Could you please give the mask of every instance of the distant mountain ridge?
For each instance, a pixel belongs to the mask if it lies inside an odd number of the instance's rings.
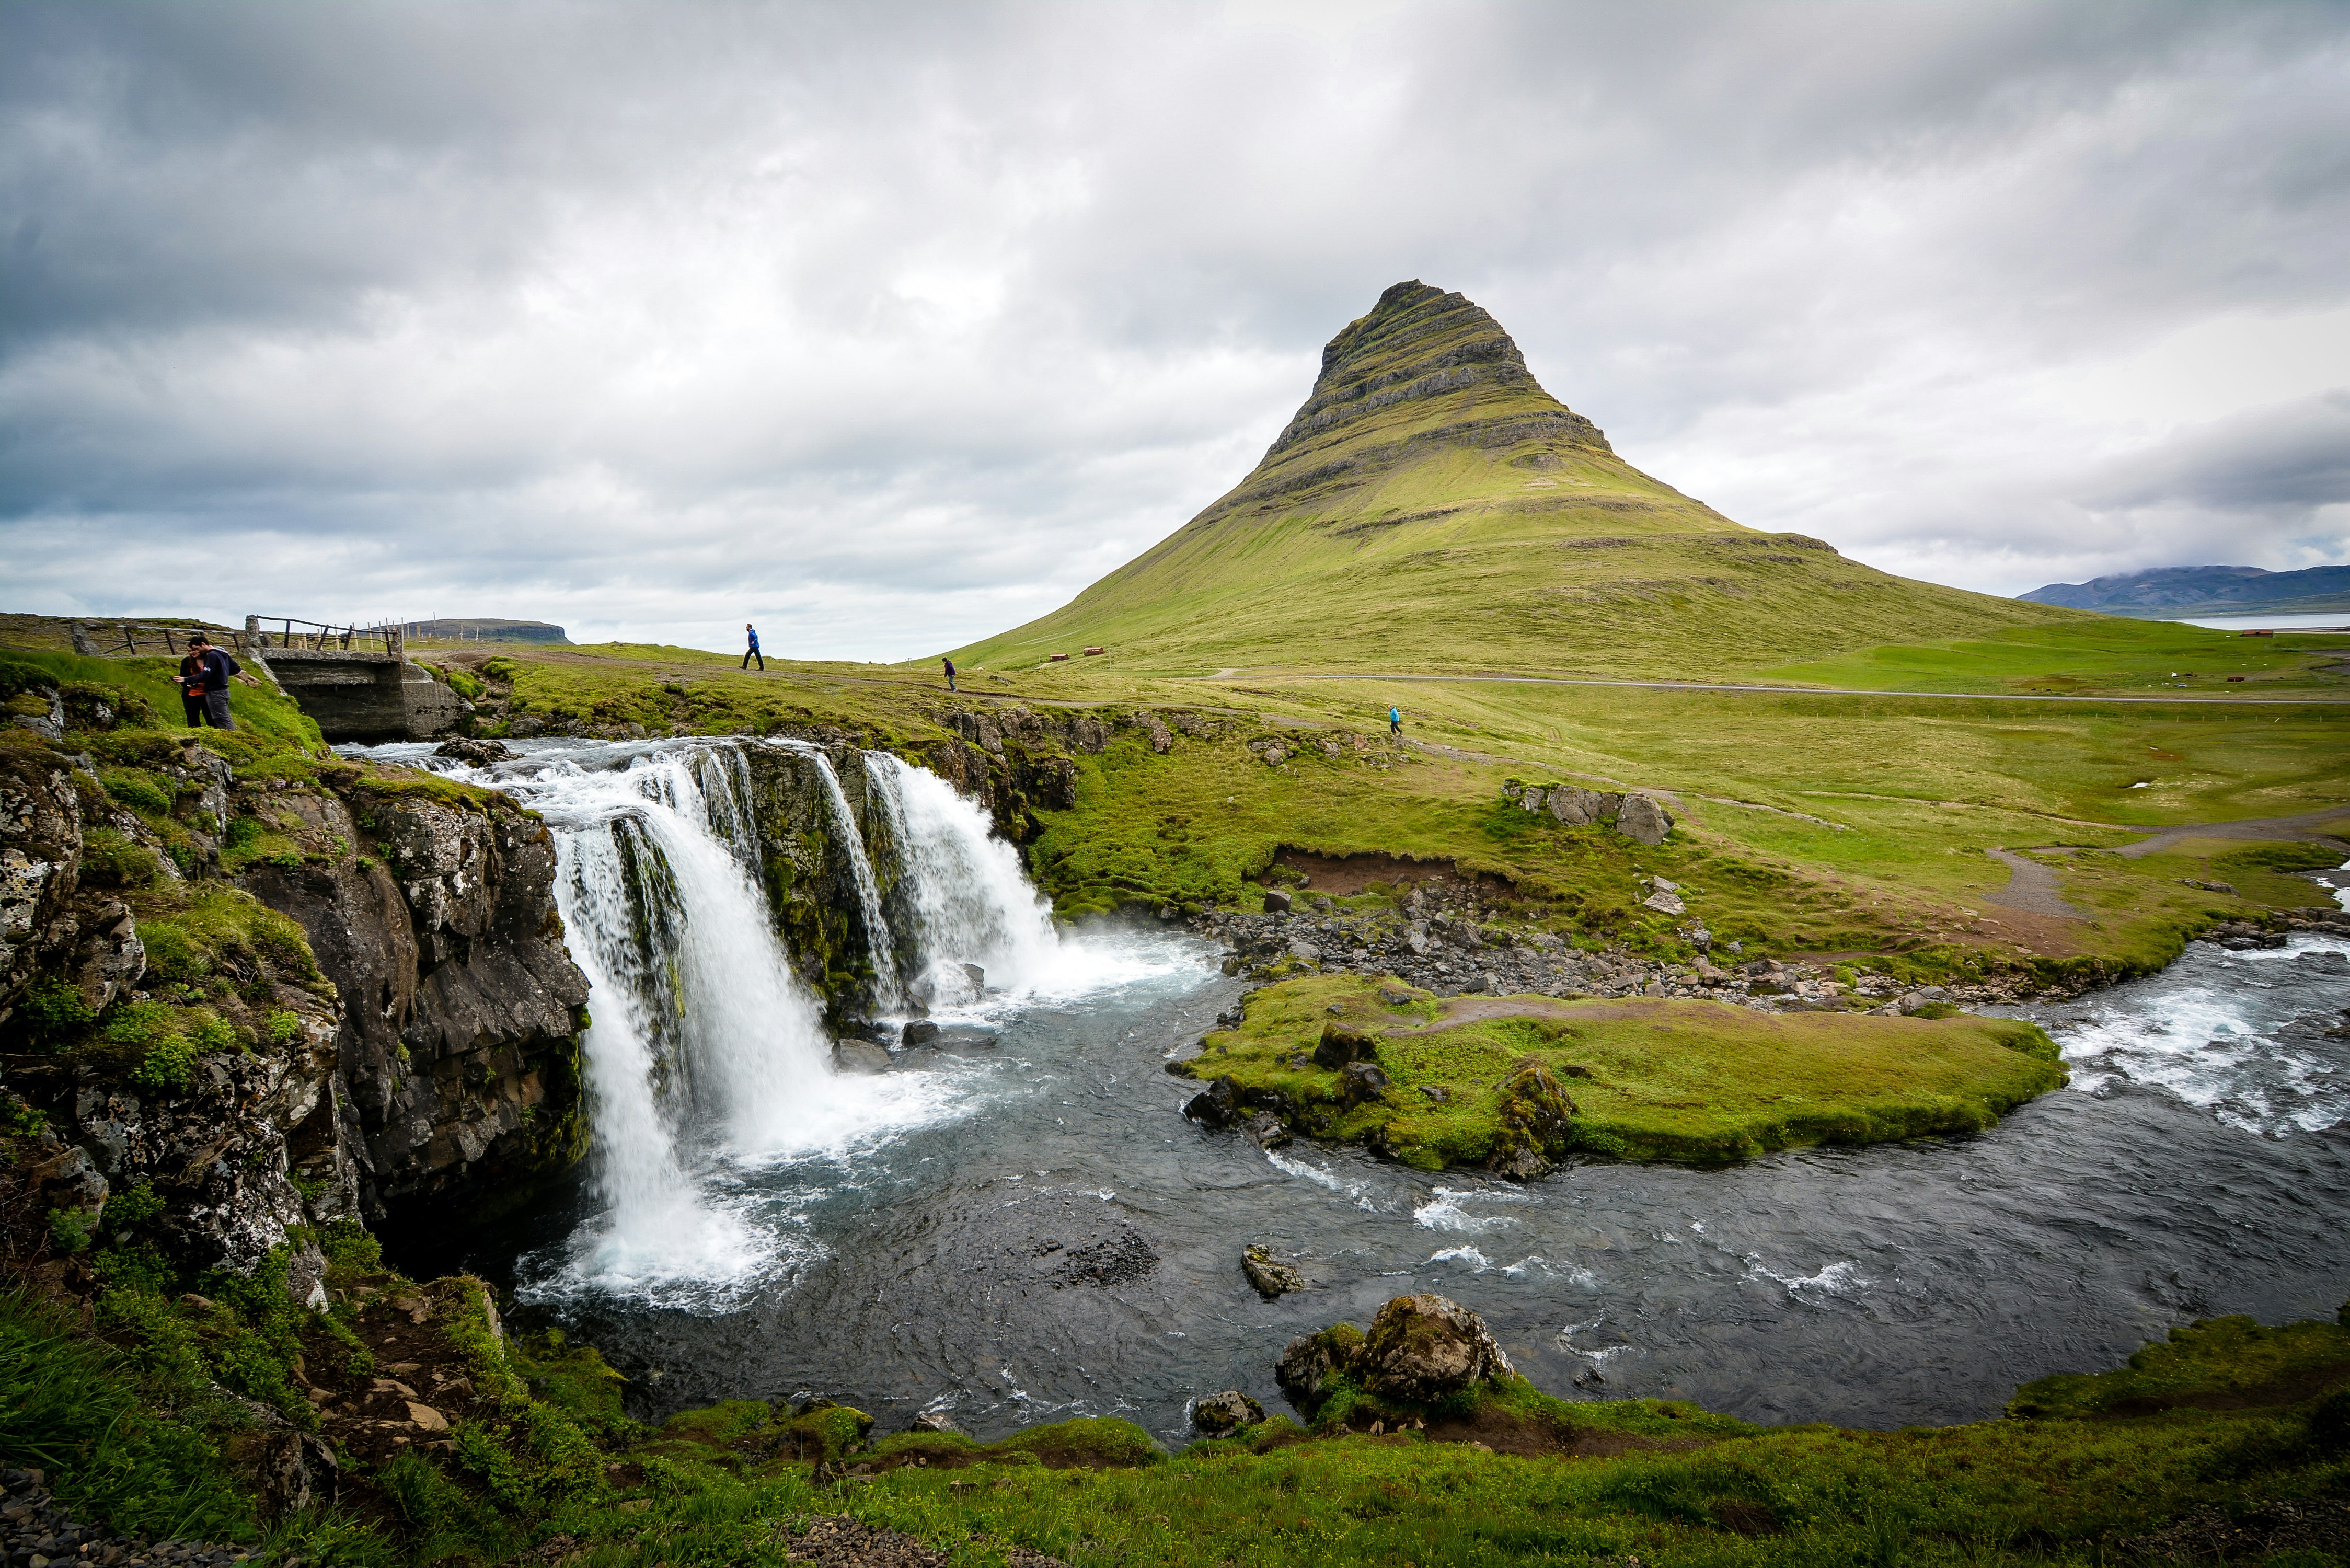
[[[2324,613],[2350,609],[2350,564],[2276,572],[2252,566],[2227,566],[2156,568],[2100,577],[2081,584],[2052,583],[2018,597],[2025,601],[2151,619],[2192,613]]]
[[[1031,667],[1099,646],[1119,669],[1205,675],[1222,668],[1700,674],[1766,668],[1859,647],[1981,633],[2071,618],[2077,613],[1900,578],[1844,558],[1819,539],[1749,529],[1625,462],[1595,423],[1546,392],[1496,318],[1464,296],[1413,280],[1395,285],[1326,344],[1312,391],[1248,475],[1187,524],[1042,618],[952,651],[965,668]]]
[[[500,618],[444,618],[403,623],[403,634],[410,638],[433,639],[472,639],[568,645],[565,628],[556,624]]]

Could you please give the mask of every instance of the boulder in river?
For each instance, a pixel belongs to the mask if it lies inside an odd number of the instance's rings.
[[[1206,1089],[1197,1095],[1183,1106],[1183,1114],[1191,1119],[1219,1127],[1231,1126],[1239,1112],[1234,1079],[1228,1075],[1211,1081]]]
[[[498,740],[453,737],[435,746],[434,754],[457,760],[477,767],[514,758],[517,753]]]
[[[1358,1365],[1365,1389],[1379,1397],[1428,1403],[1456,1394],[1479,1382],[1505,1380],[1514,1375],[1513,1366],[1478,1314],[1440,1295],[1427,1293],[1394,1298],[1382,1308],[1365,1340]]]
[[[1245,1250],[1242,1267],[1251,1284],[1268,1301],[1285,1293],[1301,1291],[1306,1286],[1302,1275],[1293,1265],[1276,1260],[1265,1246],[1253,1243]]]
[[[914,1019],[908,1022],[903,1027],[901,1039],[903,1044],[909,1047],[936,1044],[941,1031],[937,1023],[927,1019]]]
[[[836,1067],[840,1071],[868,1074],[886,1072],[889,1066],[889,1053],[886,1047],[868,1042],[853,1040],[842,1040],[836,1043],[833,1054]]]
[[[1250,1116],[1243,1129],[1262,1148],[1270,1149],[1284,1146],[1293,1141],[1291,1134],[1279,1116],[1269,1110],[1260,1110]]]

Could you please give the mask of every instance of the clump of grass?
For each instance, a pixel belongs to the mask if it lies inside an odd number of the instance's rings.
[[[251,1509],[227,1481],[220,1453],[205,1434],[143,1402],[138,1371],[119,1351],[83,1334],[68,1315],[19,1285],[0,1292],[0,1450],[16,1465],[37,1465],[52,1472],[57,1494],[85,1519],[99,1518],[128,1532],[236,1541],[255,1538]]]

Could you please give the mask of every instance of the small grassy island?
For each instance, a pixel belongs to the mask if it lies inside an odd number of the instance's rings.
[[[1424,1169],[1470,1164],[1514,1172],[1573,1151],[1631,1159],[1722,1163],[1803,1144],[1872,1142],[1979,1130],[2017,1106],[2067,1081],[2054,1042],[2029,1022],[1980,1016],[1887,1017],[1832,1012],[1764,1013],[1721,1002],[1643,998],[1592,1001],[1470,995],[1446,1000],[1399,982],[1339,974],[1291,980],[1253,993],[1241,1026],[1208,1035],[1201,1054],[1170,1067],[1213,1085],[1199,1114],[1211,1121],[1271,1115],[1285,1131],[1361,1143]]]

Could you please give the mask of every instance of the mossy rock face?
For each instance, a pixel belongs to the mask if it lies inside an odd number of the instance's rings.
[[[2016,1106],[2066,1081],[2054,1042],[2030,1023],[1963,1014],[1945,1021],[1821,1012],[1771,1014],[1723,1002],[1640,998],[1574,1002],[1543,996],[1439,998],[1393,981],[1342,973],[1285,981],[1252,994],[1241,1027],[1207,1035],[1205,1051],[1175,1068],[1194,1078],[1230,1082],[1212,1097],[1239,1109],[1269,1110],[1296,1132],[1352,1143],[1426,1169],[1468,1164],[1527,1179],[1570,1154],[1720,1165],[1794,1145],[1865,1142],[1981,1130]],[[1332,1071],[1316,1056],[1326,1043],[1360,1038],[1345,1054],[1374,1053],[1384,1085],[1369,1095],[1359,1060]]]

